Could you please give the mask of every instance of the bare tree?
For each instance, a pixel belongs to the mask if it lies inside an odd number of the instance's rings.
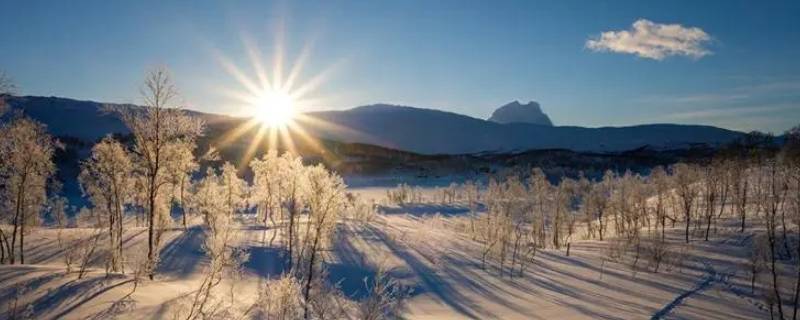
[[[758,169],[763,178],[756,186],[755,195],[758,200],[759,205],[764,208],[764,214],[763,218],[765,223],[766,229],[768,249],[769,264],[772,280],[773,293],[778,309],[779,318],[783,320],[784,314],[783,307],[781,301],[779,273],[778,258],[778,250],[777,246],[779,217],[783,214],[786,197],[788,190],[785,173],[775,159],[766,160],[766,166]]]
[[[720,190],[724,181],[720,179],[722,169],[713,163],[703,168],[700,182],[703,202],[703,216],[706,221],[706,227],[704,240],[708,241],[711,228],[712,220],[717,212],[715,210],[719,197]]]
[[[789,190],[794,190],[794,195],[790,197],[791,201],[792,214],[793,220],[797,228],[796,238],[800,240],[800,126],[795,126],[786,133],[786,141],[780,154],[780,159],[788,173],[787,177],[790,183]],[[795,285],[793,297],[793,319],[797,319],[798,301],[800,298],[800,264],[797,264],[796,271]],[[800,244],[796,244],[796,255],[800,258]]]
[[[274,320],[290,320],[299,319],[302,315],[302,307],[300,291],[300,286],[296,279],[289,275],[284,275],[279,278],[272,280],[268,280],[260,291],[255,305],[258,312],[255,314],[256,318]]]
[[[699,189],[696,183],[697,177],[697,168],[691,165],[679,163],[673,166],[673,187],[686,224],[685,229],[685,241],[689,243],[689,230],[696,200],[699,195]]]
[[[730,174],[733,206],[740,219],[740,232],[744,232],[745,228],[746,228],[747,208],[750,195],[750,189],[751,187],[748,174],[750,172],[748,163],[745,158],[740,157],[733,160],[731,175]]]
[[[189,116],[174,105],[177,96],[177,92],[168,73],[165,69],[159,68],[150,72],[145,79],[144,86],[141,91],[145,104],[143,109],[132,108],[122,112],[122,117],[134,137],[133,159],[137,174],[142,176],[142,184],[145,201],[143,205],[147,215],[148,229],[148,256],[151,263],[149,277],[153,280],[159,244],[157,235],[158,223],[163,217],[168,215],[166,202],[170,200],[164,193],[164,187],[170,183],[170,176],[167,170],[167,163],[171,162],[169,157],[178,155],[177,153],[169,152],[169,148],[175,144],[187,143],[194,144],[196,138],[201,134],[203,127],[202,121]]]
[[[656,166],[651,172],[650,177],[653,187],[653,191],[655,195],[655,206],[654,210],[656,219],[661,226],[661,242],[665,241],[666,233],[665,233],[667,214],[666,206],[670,190],[670,178],[662,166]]]
[[[375,276],[370,281],[367,277],[363,280],[368,293],[369,293],[366,299],[359,303],[359,310],[358,319],[365,320],[378,320],[394,318],[401,318],[405,305],[406,300],[410,293],[410,291],[402,286],[399,282],[391,277],[384,263],[381,263],[377,268]]]

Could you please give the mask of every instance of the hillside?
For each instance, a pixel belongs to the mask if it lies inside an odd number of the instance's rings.
[[[647,146],[662,149],[683,148],[692,144],[705,144],[716,145],[730,141],[742,135],[742,133],[709,126],[665,124],[653,124],[622,127],[609,127],[591,128],[571,126],[549,126],[526,123],[513,123],[503,124],[438,110],[388,105],[372,105],[341,111],[312,112],[309,116],[335,125],[332,126],[308,128],[318,136],[333,140],[374,144],[426,154],[458,154],[490,151],[497,152],[522,151],[532,149],[568,149],[576,151],[615,152]],[[331,129],[344,127],[350,130]]]

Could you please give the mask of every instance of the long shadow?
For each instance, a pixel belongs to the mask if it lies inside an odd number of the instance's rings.
[[[369,248],[382,240],[367,229],[345,224],[339,226],[333,249],[334,254],[339,260],[334,263],[326,263],[327,273],[327,282],[338,287],[346,297],[355,300],[362,300],[369,295],[367,283],[374,283],[377,272],[377,266],[372,264],[356,242],[365,241],[363,248]],[[396,269],[387,271],[390,278],[397,280],[402,280],[410,277],[409,273],[404,275],[401,270]]]
[[[72,301],[81,301],[71,305],[66,309],[52,318],[59,319],[68,313],[92,299],[124,283],[130,282],[132,280],[123,281],[111,286],[106,286],[105,283],[110,278],[100,277],[89,279],[73,280],[66,283],[30,303],[34,308],[35,313],[45,312],[55,309]],[[123,278],[123,276],[111,276],[111,279],[117,278]],[[100,288],[97,292],[94,290]]]
[[[496,317],[484,310],[474,303],[470,303],[468,298],[464,296],[460,293],[437,274],[436,270],[429,267],[412,253],[394,243],[385,232],[377,228],[370,226],[369,229],[389,248],[392,253],[406,262],[406,263],[423,283],[424,285],[421,289],[431,293],[443,302],[465,317],[474,319],[491,318]],[[477,316],[476,312],[482,314]]]
[[[536,264],[536,271],[531,270],[538,276],[525,279],[541,288],[561,295],[565,295],[570,297],[577,301],[585,301],[618,312],[633,312],[637,310],[655,309],[648,306],[617,298],[612,297],[600,292],[615,292],[624,294],[630,296],[642,296],[644,293],[634,291],[619,285],[613,285],[614,281],[602,281],[585,276],[585,272],[571,272],[564,269],[546,264],[540,262]],[[582,287],[578,287],[560,282],[556,279],[558,276],[578,280],[582,283],[588,284],[605,289],[601,291],[589,290]],[[592,310],[593,317],[614,318],[613,314],[602,314]],[[631,280],[620,275],[616,276],[621,280]],[[554,302],[561,304],[561,299],[555,298]],[[588,309],[582,307],[583,311],[590,312]]]
[[[244,268],[252,273],[264,278],[269,278],[279,276],[285,272],[286,262],[286,258],[288,254],[286,250],[277,248],[256,246],[252,246],[248,248],[250,256],[249,260],[244,264]]]
[[[186,278],[191,275],[206,257],[205,253],[202,248],[202,245],[205,240],[205,232],[201,226],[193,226],[174,239],[163,248],[159,253],[160,261],[158,268],[158,273],[173,276],[179,278]]]
[[[380,206],[379,210],[385,214],[406,214],[414,216],[422,216],[439,214],[445,217],[449,217],[469,214],[469,208],[462,206],[431,204],[404,204],[397,207]]]
[[[134,281],[132,278],[128,280],[122,281],[113,285],[104,287],[103,289],[97,291],[78,302],[72,305],[58,314],[53,317],[53,319],[61,319],[65,317],[65,316],[86,303],[99,296],[115,288]]]
[[[0,302],[11,301],[16,294],[19,288],[23,288],[28,291],[34,292],[40,287],[49,282],[57,279],[65,274],[61,272],[55,272],[50,274],[41,276],[31,279],[19,282],[0,291]],[[20,273],[15,273],[18,275],[24,274],[27,272],[22,272]],[[0,280],[5,283],[6,279],[1,279]]]

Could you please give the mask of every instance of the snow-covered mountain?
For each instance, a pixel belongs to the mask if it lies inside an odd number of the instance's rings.
[[[593,151],[608,152],[629,150],[644,146],[655,148],[678,148],[697,143],[714,145],[727,142],[742,135],[742,133],[710,126],[663,124],[593,128],[566,126],[551,126],[527,123],[499,123],[439,110],[380,104],[339,111],[308,112],[307,117],[323,121],[327,125],[320,125],[318,121],[299,121],[306,131],[320,138],[336,141],[363,143],[426,154],[459,154],[492,151],[496,152],[517,151],[532,149],[569,149],[577,151]],[[46,124],[53,134],[61,136],[72,136],[91,143],[109,133],[126,133],[127,129],[116,115],[104,112],[103,103],[54,97],[7,97],[6,101],[13,109],[17,109]],[[216,134],[245,120],[240,118],[197,112],[191,112],[205,120],[209,125],[209,134]]]
[[[550,126],[526,123],[499,123],[438,110],[379,104],[339,111],[327,111],[307,114],[332,125],[308,127],[309,131],[320,137],[345,142],[357,142],[380,145],[392,148],[428,154],[442,153],[451,154],[493,151],[499,152],[535,149],[548,149],[559,148],[580,151],[597,151],[604,152],[629,150],[644,146],[659,148],[678,148],[698,143],[714,145],[731,141],[743,133],[710,126],[665,124],[654,124],[619,127],[590,128],[570,126]]]

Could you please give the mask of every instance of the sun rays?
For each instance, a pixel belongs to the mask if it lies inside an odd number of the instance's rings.
[[[217,147],[223,148],[241,139],[252,137],[242,155],[240,164],[243,168],[261,151],[273,149],[288,151],[300,155],[297,144],[301,144],[328,161],[331,154],[320,141],[309,134],[307,127],[323,128],[330,130],[338,126],[306,115],[302,112],[313,103],[325,103],[322,99],[309,97],[314,95],[316,90],[326,79],[330,73],[331,67],[307,79],[302,77],[304,68],[310,51],[310,45],[306,45],[296,59],[289,65],[285,65],[284,54],[283,37],[278,34],[271,65],[264,65],[266,60],[256,44],[249,38],[243,37],[242,41],[246,50],[248,64],[243,67],[238,65],[225,55],[217,52],[216,57],[223,69],[237,81],[238,88],[224,88],[220,91],[227,94],[248,117],[242,124],[230,130],[211,144]]]

